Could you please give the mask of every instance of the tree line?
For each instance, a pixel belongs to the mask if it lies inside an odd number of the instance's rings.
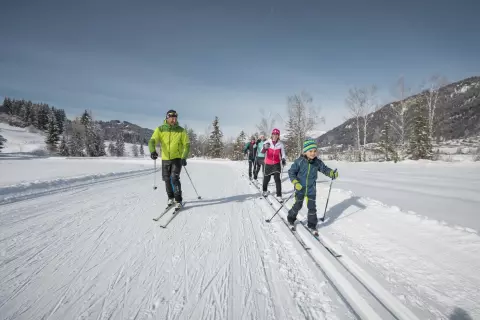
[[[406,87],[404,78],[400,77],[394,89],[394,94],[398,101],[385,106],[377,151],[381,153],[386,161],[397,161],[409,158],[415,160],[433,158],[433,143],[439,100],[439,92],[441,87],[447,84],[447,80],[439,75],[429,78],[428,86],[422,93],[412,96],[412,90]],[[367,161],[366,148],[368,143],[367,138],[372,135],[370,124],[375,114],[379,110],[378,89],[375,85],[360,88],[356,87],[350,89],[345,100],[345,104],[350,116],[354,121],[355,132],[354,155],[352,161]]]

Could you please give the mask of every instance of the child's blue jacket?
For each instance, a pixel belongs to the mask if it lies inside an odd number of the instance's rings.
[[[299,193],[304,194],[310,197],[316,197],[316,186],[317,174],[319,171],[328,177],[332,169],[325,165],[323,161],[317,158],[312,159],[314,160],[308,160],[305,156],[301,156],[296,159],[288,171],[289,178],[292,183],[295,179],[303,186],[302,190],[296,192]]]

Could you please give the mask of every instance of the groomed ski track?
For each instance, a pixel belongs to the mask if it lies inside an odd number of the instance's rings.
[[[198,200],[187,176],[182,173],[184,197],[188,204],[164,230],[153,219],[166,205],[163,182],[157,175],[158,190],[152,190],[152,175],[134,177],[48,195],[0,206],[0,319],[348,319],[355,318],[344,299],[283,223],[265,223],[265,218],[274,212],[264,200],[258,199],[258,193],[227,163],[191,161],[187,168],[202,198]]]

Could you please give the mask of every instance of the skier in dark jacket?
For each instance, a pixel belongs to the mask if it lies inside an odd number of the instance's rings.
[[[314,140],[305,140],[303,148],[303,155],[296,159],[288,171],[289,177],[295,188],[295,202],[292,207],[288,212],[287,218],[289,223],[293,225],[295,222],[298,212],[302,208],[304,199],[306,199],[308,211],[308,228],[316,231],[318,221],[316,207],[316,186],[317,174],[319,171],[325,175],[333,179],[338,178],[338,172],[333,170],[324,164],[317,156],[317,146]]]
[[[262,153],[263,145],[265,143],[266,139],[264,135],[261,135],[259,139],[256,142],[257,149],[256,156],[254,170],[253,176],[254,180],[257,180],[260,169],[264,170],[264,163],[265,155],[266,154]]]
[[[248,142],[245,146],[243,151],[245,156],[246,155],[248,154],[248,159],[249,167],[248,171],[250,180],[252,177],[252,169],[256,156],[256,151],[257,146],[256,141],[254,136],[252,136],[250,142]]]

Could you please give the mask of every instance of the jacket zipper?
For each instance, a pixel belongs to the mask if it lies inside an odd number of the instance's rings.
[[[310,169],[311,164],[309,162],[308,164],[308,168],[306,180],[306,190],[305,194],[307,197],[308,193],[308,180]]]

